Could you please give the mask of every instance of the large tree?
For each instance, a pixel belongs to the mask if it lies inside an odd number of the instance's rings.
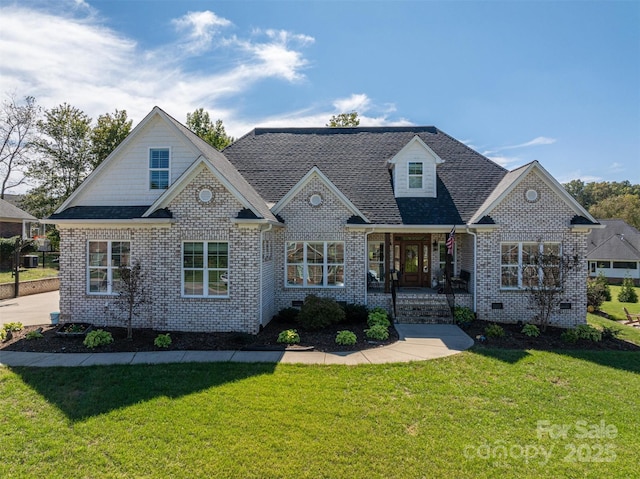
[[[6,191],[23,183],[26,179],[23,174],[23,170],[34,151],[33,144],[33,139],[36,128],[36,124],[40,110],[32,96],[25,97],[23,103],[19,105],[14,96],[10,96],[0,107],[0,140],[1,144],[0,155],[0,198],[4,198]]]
[[[202,108],[198,108],[192,113],[187,113],[187,117],[186,126],[197,135],[216,149],[221,150],[235,141],[231,136],[227,135],[225,128],[221,119],[217,119],[215,123],[212,123],[209,113]]]
[[[112,115],[107,113],[98,117],[96,126],[92,130],[91,135],[92,167],[95,168],[124,140],[131,131],[132,121],[128,119],[126,110],[116,110]]]
[[[337,115],[333,115],[330,119],[328,124],[325,125],[328,127],[356,127],[360,125],[360,120],[356,111],[348,113],[341,113]]]
[[[23,201],[24,206],[33,214],[40,217],[48,216],[75,190],[92,170],[93,162],[91,139],[91,119],[82,111],[65,103],[50,110],[45,111],[44,119],[38,122],[39,137],[34,143],[39,155],[36,161],[32,162],[27,172],[27,176],[37,181],[39,185],[28,193]]]
[[[606,219],[610,219],[614,218],[623,219],[626,223],[640,230],[640,197],[632,194],[624,194],[607,198],[590,207],[589,211],[595,218]]]

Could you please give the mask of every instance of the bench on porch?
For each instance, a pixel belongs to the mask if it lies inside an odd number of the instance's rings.
[[[469,282],[471,278],[470,272],[463,269],[458,277],[454,277],[451,279],[453,288],[463,289],[467,292],[469,291],[468,288]]]

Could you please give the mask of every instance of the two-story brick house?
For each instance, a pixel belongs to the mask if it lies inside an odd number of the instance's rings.
[[[151,301],[135,325],[165,330],[256,332],[282,308],[296,304],[310,294],[332,297],[340,301],[391,308],[390,271],[397,269],[401,296],[426,296],[442,278],[448,233],[455,227],[453,266],[455,274],[463,273],[468,282],[455,300],[476,310],[480,318],[496,321],[530,321],[533,315],[526,292],[528,260],[536,249],[585,257],[587,234],[597,223],[537,161],[509,172],[435,127],[323,128],[255,129],[219,153],[157,106],[47,221],[57,224],[61,237],[61,313],[64,320],[88,320],[111,325],[120,321],[111,314],[118,266],[140,260]],[[586,321],[585,281],[586,268],[572,271],[562,292],[566,307],[553,316],[553,322],[567,327]]]

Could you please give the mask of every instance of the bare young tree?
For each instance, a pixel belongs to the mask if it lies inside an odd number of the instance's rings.
[[[33,139],[40,110],[36,104],[34,97],[28,96],[24,98],[23,104],[19,104],[14,96],[10,96],[0,107],[0,140],[1,144],[0,155],[0,198],[4,199],[5,192],[24,183],[26,178],[22,175],[23,170],[29,160],[29,155],[34,151]]]
[[[580,258],[576,255],[562,254],[559,243],[545,243],[539,241],[532,252],[528,256],[527,264],[522,266],[522,280],[529,295],[529,303],[536,312],[535,321],[544,333],[550,323],[553,312],[559,309],[564,296],[567,279],[570,273],[580,268],[581,264]]]
[[[118,294],[117,307],[127,315],[127,339],[132,340],[132,322],[133,316],[138,316],[143,305],[148,302],[147,296],[144,287],[144,275],[143,275],[140,262],[137,259],[131,267],[123,264],[119,268]]]

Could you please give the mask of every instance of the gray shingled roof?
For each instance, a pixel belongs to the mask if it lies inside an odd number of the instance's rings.
[[[36,220],[37,218],[9,202],[4,199],[0,199],[0,219],[5,220]]]
[[[371,222],[381,224],[409,224],[446,225],[467,222],[508,171],[434,127],[365,127],[361,128],[290,128],[280,129],[260,128],[254,130],[223,150],[224,154],[237,169],[266,201],[276,203],[315,165],[336,185]],[[388,163],[416,134],[445,162],[437,166],[438,184],[438,198],[395,198]]]
[[[640,231],[619,219],[614,219],[610,220],[597,220],[607,228],[602,229],[596,229],[592,230],[587,239],[587,259],[598,260],[640,261]]]

